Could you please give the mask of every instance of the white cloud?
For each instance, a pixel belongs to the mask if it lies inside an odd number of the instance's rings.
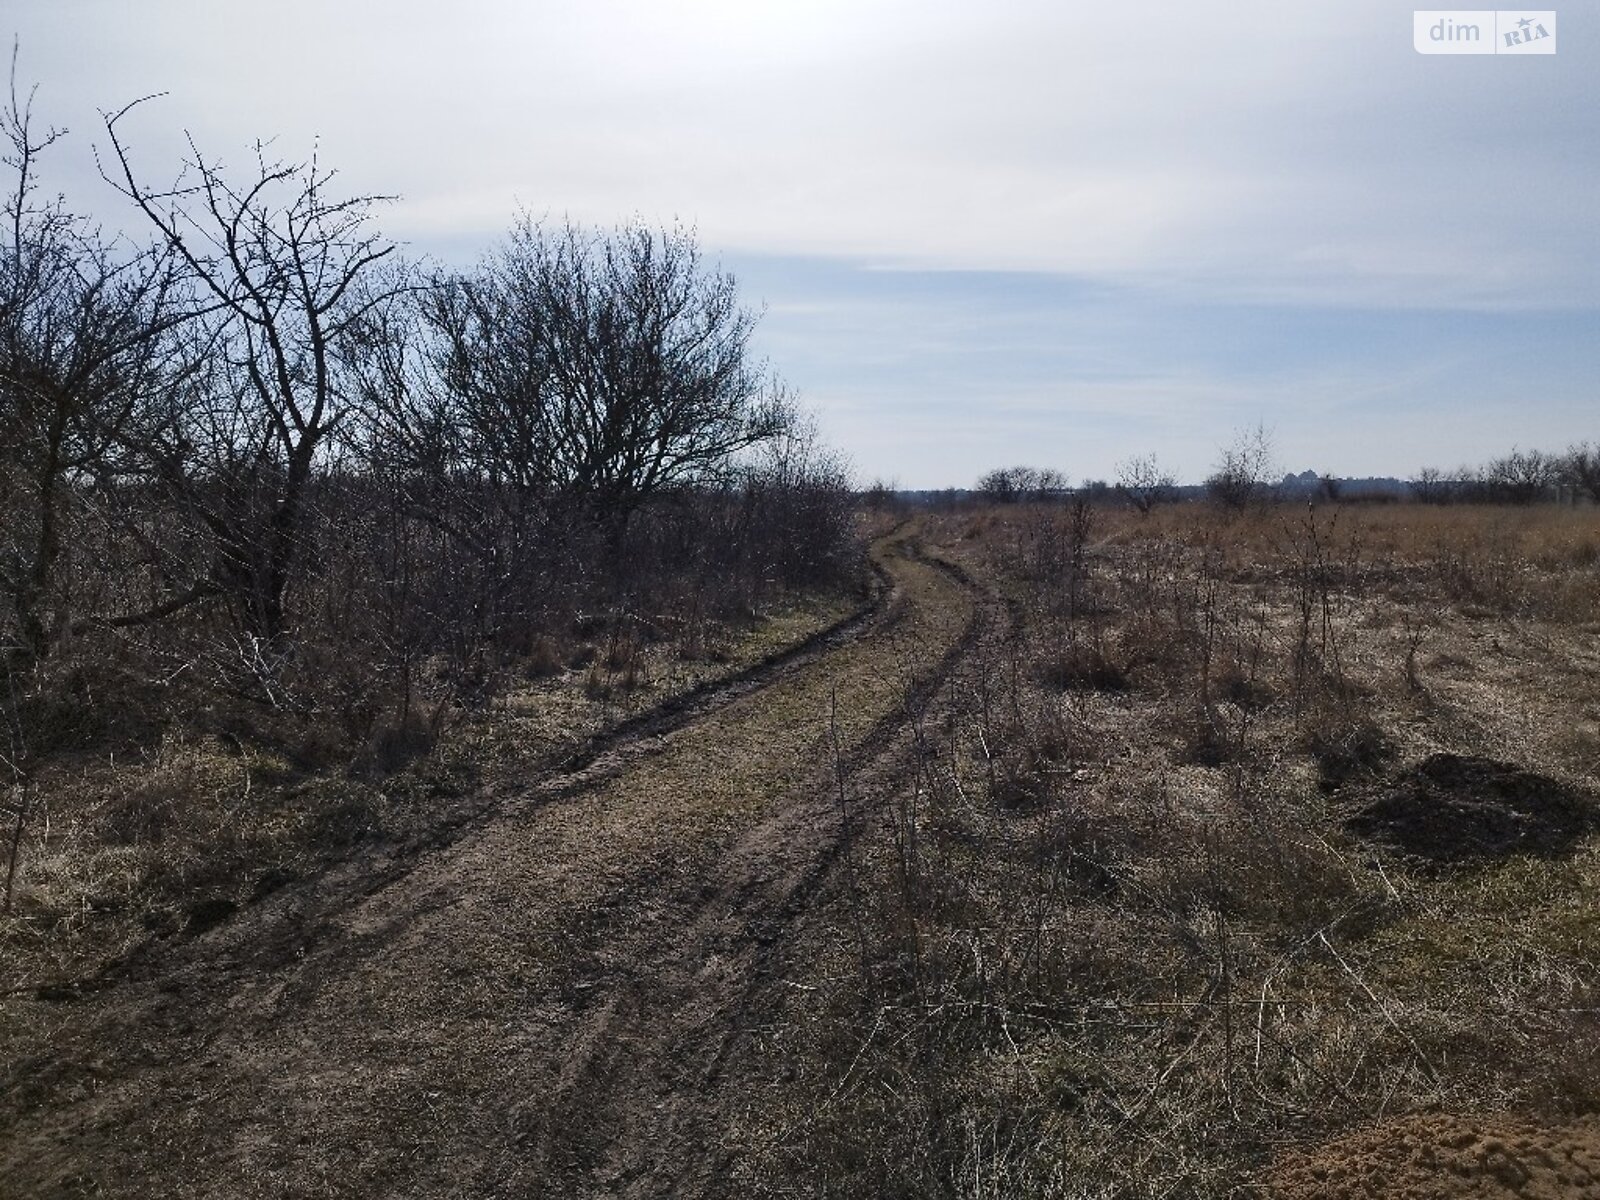
[[[285,153],[306,149],[315,135],[355,188],[403,193],[388,227],[418,241],[503,230],[517,205],[588,221],[688,219],[709,243],[734,250],[865,258],[888,265],[1067,272],[1303,302],[1480,305],[1592,302],[1597,238],[1571,196],[1597,183],[1592,165],[1560,171],[1557,154],[1518,155],[1513,135],[1483,126],[1483,107],[1528,105],[1518,129],[1573,122],[1531,72],[1568,68],[1566,58],[1537,63],[1424,60],[1410,50],[1409,13],[1377,1],[1285,5],[1267,0],[1175,6],[1150,0],[1105,6],[768,0],[603,0],[597,4],[280,2],[269,10],[194,3],[26,0],[15,11],[25,71],[45,80],[48,112],[70,97],[80,127],[90,104],[112,106],[156,88],[172,91],[134,123],[147,162],[172,161],[171,129],[187,125],[212,153],[236,152],[257,134],[281,134]],[[1513,205],[1524,228],[1506,230]]]
[[[47,164],[53,181],[114,224],[125,211],[97,180],[88,144],[104,140],[96,110],[164,89],[127,127],[141,168],[158,180],[178,163],[185,127],[208,153],[241,163],[253,137],[274,135],[287,157],[319,147],[352,191],[401,193],[382,221],[387,232],[460,262],[505,231],[517,209],[604,224],[631,218],[694,223],[705,246],[733,257],[820,258],[896,271],[910,290],[880,289],[846,270],[817,288],[777,270],[751,298],[775,300],[760,342],[827,413],[829,430],[863,466],[914,483],[961,482],[999,461],[1028,457],[1099,475],[1127,454],[1153,448],[1186,473],[1202,472],[1231,427],[1281,413],[1283,458],[1331,470],[1409,470],[1430,435],[1447,461],[1575,435],[1592,402],[1593,340],[1544,345],[1546,364],[1516,353],[1530,310],[1600,308],[1600,234],[1590,210],[1600,185],[1593,41],[1568,22],[1559,56],[1537,60],[1416,56],[1409,9],[1388,0],[1131,1],[1098,7],[1033,0],[981,6],[966,0],[454,0],[281,0],[268,7],[175,0],[10,0],[24,80],[40,80],[39,114],[75,132]],[[1117,293],[1116,304],[1036,296],[1018,279],[1000,303],[977,277],[917,304],[923,272],[1023,272]],[[1417,320],[1414,350],[1378,324],[1346,327],[1342,312]],[[1512,353],[1467,353],[1483,319],[1499,317]],[[1240,323],[1234,346],[1213,312]],[[1451,397],[1462,414],[1439,420]]]

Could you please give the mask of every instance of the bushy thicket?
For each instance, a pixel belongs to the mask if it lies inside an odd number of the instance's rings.
[[[1515,449],[1478,467],[1464,466],[1448,474],[1436,468],[1424,468],[1410,485],[1415,498],[1426,503],[1481,503],[1522,505],[1551,500],[1600,502],[1600,460],[1592,446],[1582,442],[1561,453]]]
[[[407,263],[374,226],[380,197],[342,197],[324,165],[271,162],[263,153],[241,174],[195,152],[171,187],[147,184],[125,130],[137,107],[109,118],[103,164],[147,240],[114,239],[39,187],[39,163],[61,134],[40,128],[16,90],[0,121],[9,180],[0,235],[0,751],[22,809],[37,764],[59,746],[87,744],[107,723],[205,716],[238,724],[302,721],[361,742],[379,721],[483,701],[513,667],[548,665],[577,626],[694,639],[698,627],[747,615],[782,590],[839,585],[858,570],[847,471],[816,439],[780,383],[749,350],[755,320],[728,275],[703,260],[691,232],[633,226],[607,233],[524,221],[472,271],[447,272]]]

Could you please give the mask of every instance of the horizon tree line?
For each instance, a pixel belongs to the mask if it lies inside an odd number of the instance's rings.
[[[1135,455],[1118,463],[1116,483],[1088,478],[1074,488],[1065,474],[1053,468],[1018,466],[988,471],[978,479],[971,492],[985,502],[1001,504],[1074,500],[1108,501],[1114,498],[1144,515],[1161,505],[1202,497],[1224,509],[1241,509],[1280,498],[1302,499],[1307,495],[1329,502],[1345,499],[1408,499],[1419,503],[1528,505],[1543,502],[1579,500],[1600,504],[1600,450],[1582,441],[1559,453],[1516,448],[1479,466],[1462,465],[1449,474],[1435,467],[1422,468],[1413,479],[1392,481],[1404,491],[1350,493],[1343,478],[1329,473],[1279,478],[1269,430],[1259,425],[1237,435],[1220,453],[1213,471],[1199,484],[1185,485],[1153,454]]]

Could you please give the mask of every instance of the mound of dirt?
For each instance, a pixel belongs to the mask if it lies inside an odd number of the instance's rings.
[[[1349,818],[1346,824],[1356,833],[1440,864],[1479,859],[1501,859],[1517,854],[1552,856],[1566,852],[1582,837],[1600,827],[1600,810],[1593,798],[1554,779],[1491,759],[1438,753],[1398,774],[1384,793]]]
[[[1293,1152],[1280,1158],[1266,1179],[1267,1194],[1281,1200],[1339,1200],[1374,1197],[1417,1200],[1600,1200],[1600,1119],[1589,1118],[1567,1125],[1543,1126],[1514,1119],[1468,1120],[1444,1114],[1393,1120],[1309,1150]]]

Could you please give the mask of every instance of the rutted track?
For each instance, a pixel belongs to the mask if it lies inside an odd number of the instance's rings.
[[[527,1195],[696,1194],[716,1188],[719,1078],[766,986],[768,956],[832,862],[843,838],[834,786],[830,722],[853,767],[889,761],[911,695],[933,691],[973,637],[981,612],[970,582],[919,555],[910,531],[882,542],[877,555],[895,586],[886,604],[800,654],[618,734],[519,802],[497,804],[443,845],[361,887],[301,888],[202,940],[160,970],[62,1009],[63,1025],[29,1061],[8,1068],[0,1111],[0,1193],[9,1196]]]
[[[868,599],[849,615],[727,677],[710,679],[599,731],[507,788],[504,782],[488,782],[456,808],[403,839],[362,852],[303,882],[290,892],[288,904],[297,912],[287,938],[262,935],[271,921],[241,921],[197,950],[201,956],[215,958],[214,941],[232,935],[250,944],[251,967],[267,964],[275,947],[296,958],[321,926],[337,922],[343,912],[409,875],[421,857],[445,849],[491,819],[504,804],[563,796],[619,771],[632,756],[652,751],[657,740],[799,669],[860,636],[883,612],[894,583],[876,553],[870,563],[873,577]],[[0,997],[30,996],[49,1002],[73,1002],[129,979],[147,979],[169,970],[190,951],[187,944],[152,941],[80,978],[0,989]]]

